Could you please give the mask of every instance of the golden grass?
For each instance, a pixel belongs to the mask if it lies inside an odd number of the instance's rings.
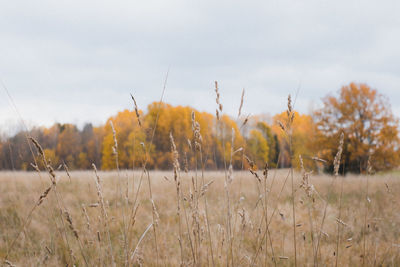
[[[210,266],[233,265],[237,266],[290,265],[294,264],[292,192],[290,170],[270,170],[265,185],[248,172],[205,172],[197,195],[190,190],[195,172],[180,173],[178,194],[174,172],[148,172],[151,188],[143,184],[136,195],[142,172],[122,170],[118,172],[98,172],[99,181],[92,171],[69,171],[70,180],[66,172],[56,172],[57,191],[50,190],[42,197],[51,184],[45,173],[9,172],[0,172],[0,259],[6,264],[14,264],[18,266],[64,266],[70,264],[94,266],[127,265],[193,265]],[[400,197],[400,179],[390,174],[371,176],[368,182],[368,197],[365,176],[347,176],[332,183],[333,176],[321,175],[304,177],[302,173],[294,173],[294,192],[295,196],[297,261],[298,266],[334,265],[339,246],[338,266],[355,265],[400,265],[400,218],[397,208]],[[229,183],[229,203],[227,203],[226,175],[233,179]],[[320,233],[321,237],[318,253],[313,244]],[[322,230],[318,229],[326,208],[326,216]],[[36,209],[26,221],[27,216],[36,204]],[[227,219],[227,208],[230,204],[230,215]],[[338,224],[340,228],[340,240],[338,244]],[[316,190],[310,194],[310,185]],[[123,193],[115,194],[117,188]],[[191,201],[195,197],[199,198],[197,202]],[[142,183],[148,181],[144,176]],[[15,244],[9,249],[15,238]],[[260,170],[258,176],[263,177]]]

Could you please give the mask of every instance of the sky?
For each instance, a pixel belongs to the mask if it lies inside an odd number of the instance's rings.
[[[215,112],[214,80],[219,82],[222,103],[226,112],[231,115],[237,115],[242,89],[245,88],[245,102],[243,108],[245,114],[275,114],[284,110],[288,94],[298,94],[295,108],[303,114],[321,106],[321,98],[329,94],[335,95],[341,87],[352,82],[366,83],[388,97],[396,116],[400,114],[400,1],[311,0],[215,1],[208,0],[194,1],[116,1],[24,1],[0,1],[0,132],[11,132],[21,126],[20,116],[28,126],[39,125],[49,126],[55,122],[82,124],[89,121],[97,125],[105,122],[107,118],[126,108],[132,109],[131,92],[136,98],[139,108],[144,109],[150,102],[159,101],[167,71],[168,75],[164,101],[174,105],[189,105],[202,111]],[[5,89],[6,87],[18,111],[13,108]]]

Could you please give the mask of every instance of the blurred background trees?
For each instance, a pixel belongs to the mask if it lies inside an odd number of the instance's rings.
[[[172,165],[169,132],[173,135],[180,158],[182,168],[193,169],[197,165],[209,169],[223,169],[230,161],[232,151],[241,149],[232,155],[232,164],[235,169],[248,168],[247,163],[244,159],[245,154],[261,169],[267,161],[271,168],[299,167],[300,154],[307,169],[331,171],[333,159],[337,150],[340,133],[344,133],[345,141],[342,166],[346,171],[361,172],[366,169],[369,157],[374,169],[378,171],[392,169],[399,165],[399,151],[398,120],[392,113],[387,99],[366,85],[352,83],[341,88],[336,96],[331,95],[324,98],[321,108],[308,115],[295,112],[295,117],[291,128],[292,146],[290,150],[288,134],[279,127],[278,121],[284,122],[287,118],[286,112],[268,118],[261,116],[253,116],[245,123],[222,114],[218,120],[213,114],[198,111],[188,106],[172,106],[168,104],[155,102],[149,105],[146,112],[139,110],[141,126],[134,111],[124,110],[109,118],[105,124],[97,127],[87,123],[81,130],[72,124],[55,124],[48,128],[34,128],[27,133],[22,131],[10,137],[1,136],[0,141],[0,169],[21,170],[34,170],[30,164],[34,162],[31,151],[26,136],[32,136],[41,144],[48,159],[56,168],[65,162],[70,169],[90,169],[92,163],[104,170],[116,169],[116,156],[113,150],[114,140],[111,124],[115,127],[118,146],[118,160],[120,169],[140,168],[145,160],[149,169],[170,169]],[[202,159],[195,152],[192,113],[200,129]],[[326,160],[326,165],[312,159],[316,157]]]

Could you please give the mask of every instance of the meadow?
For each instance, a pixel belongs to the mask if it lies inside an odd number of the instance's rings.
[[[264,176],[262,170],[251,173],[247,171],[190,172],[156,171],[144,172],[139,170],[103,171],[97,173],[93,171],[53,172],[56,184],[52,184],[53,175],[45,172],[0,172],[0,258],[5,259],[4,265],[27,266],[161,266],[220,266],[224,265],[239,266],[350,266],[398,266],[400,262],[400,217],[397,209],[399,199],[400,181],[395,173],[377,174],[373,176],[359,175],[338,176],[316,175],[284,169],[270,169]],[[291,182],[293,173],[293,193]],[[293,208],[296,216],[293,221]]]
[[[145,116],[139,110],[133,95],[134,112],[125,111],[110,119],[106,125],[95,130],[89,126],[82,132],[69,125],[60,125],[34,132],[22,132],[4,142],[3,161],[20,171],[0,171],[0,259],[7,266],[284,266],[400,266],[400,217],[397,210],[400,185],[398,170],[400,159],[397,121],[381,100],[369,86],[352,84],[342,88],[340,98],[328,98],[325,107],[311,116],[302,116],[294,111],[292,100],[289,95],[286,111],[276,117],[273,126],[260,122],[250,127],[256,128],[247,133],[243,127],[249,122],[248,115],[243,121],[239,120],[243,103],[243,93],[236,123],[224,114],[216,81],[216,116],[190,111],[190,107],[174,107],[155,103]],[[384,111],[385,117],[375,116],[376,111]]]

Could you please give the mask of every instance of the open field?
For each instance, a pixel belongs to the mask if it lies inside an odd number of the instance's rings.
[[[225,172],[206,172],[202,181],[201,172],[197,173],[197,187],[196,186],[196,172],[180,173],[179,217],[176,185],[173,172],[150,172],[144,175],[139,171],[99,172],[100,182],[100,198],[96,185],[94,172],[71,172],[69,179],[66,173],[57,172],[57,184],[38,207],[38,197],[51,185],[48,173],[0,172],[0,258],[18,266],[67,265],[110,266],[114,261],[117,266],[141,264],[175,266],[181,263],[185,265],[218,266],[229,264],[237,266],[264,265],[294,266],[294,244],[296,244],[296,261],[299,266],[332,265],[358,265],[398,266],[400,262],[400,215],[398,208],[400,180],[392,174],[372,176],[368,178],[368,195],[366,176],[349,176],[345,178],[320,175],[310,177],[308,184],[314,186],[315,190],[309,190],[309,196],[301,186],[302,175],[294,172],[296,243],[293,239],[292,195],[290,170],[269,170],[266,195],[263,174],[259,172],[260,182],[249,172],[233,172],[233,182],[224,187]],[[322,228],[319,232],[325,209],[326,215]],[[340,202],[340,196],[342,181],[344,190]],[[265,214],[269,220],[266,228]],[[154,201],[153,207],[149,187]],[[199,188],[194,193],[191,188]],[[104,198],[104,208],[100,200]]]

